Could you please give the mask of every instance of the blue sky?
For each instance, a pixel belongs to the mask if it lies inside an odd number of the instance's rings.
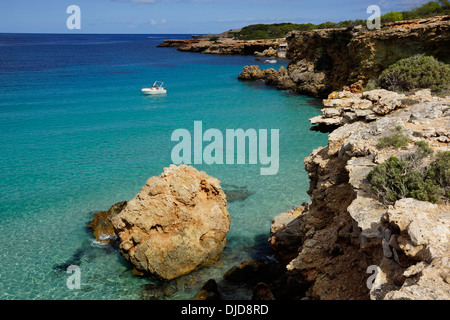
[[[405,10],[424,3],[429,0],[400,0],[394,1],[382,0],[269,0],[0,0],[0,33],[108,33],[216,33],[257,23],[277,23],[282,22],[305,23],[309,22],[316,23],[328,21],[339,21],[359,18],[366,19],[371,15],[366,13],[367,7],[372,4],[379,5],[382,13],[399,10]],[[78,5],[81,10],[81,30],[69,30],[66,26],[66,21],[70,15],[65,12],[69,5]]]

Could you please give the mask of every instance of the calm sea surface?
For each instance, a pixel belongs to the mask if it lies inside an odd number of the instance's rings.
[[[203,129],[216,128],[225,133],[225,129],[280,129],[280,162],[278,174],[271,176],[260,176],[261,165],[194,165],[199,169],[221,180],[223,189],[234,194],[228,206],[231,217],[231,229],[223,256],[216,264],[176,280],[171,285],[178,291],[167,299],[190,299],[209,278],[219,280],[229,268],[245,259],[260,258],[270,254],[267,243],[272,217],[309,199],[306,193],[309,183],[302,159],[315,148],[326,145],[327,135],[310,131],[308,119],[320,113],[320,101],[265,87],[263,83],[247,83],[238,81],[237,76],[245,65],[259,63],[265,68],[287,65],[287,60],[275,65],[264,65],[250,56],[221,56],[179,52],[171,48],[155,48],[164,39],[189,37],[185,35],[66,35],[0,34],[0,299],[140,299],[143,285],[152,282],[132,275],[130,267],[114,248],[95,245],[92,235],[84,228],[98,210],[106,210],[116,202],[133,199],[150,176],[159,175],[171,162],[171,151],[176,143],[170,140],[174,129],[184,128],[193,133],[194,121],[202,121]],[[65,267],[70,264],[79,265],[81,272],[81,290],[69,290],[66,285],[68,276]],[[169,94],[157,97],[143,95],[140,90],[156,80],[164,81]]]

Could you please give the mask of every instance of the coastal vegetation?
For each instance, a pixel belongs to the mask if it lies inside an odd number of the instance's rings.
[[[418,141],[414,152],[401,157],[391,157],[385,162],[379,165],[374,166],[367,176],[372,188],[385,203],[391,203],[403,198],[414,198],[418,200],[436,203],[448,202],[450,199],[450,151],[439,152],[433,160],[434,152],[425,141]]]
[[[365,25],[366,21],[367,20],[360,19],[335,22],[328,21],[319,24],[307,23],[300,24],[290,23],[262,24],[256,24],[247,26],[238,31],[230,31],[229,34],[233,35],[235,39],[246,40],[272,39],[285,37],[288,32],[295,30],[307,31],[309,30],[333,28],[344,28],[352,26]],[[430,1],[420,6],[411,9],[407,11],[396,12],[394,11],[389,12],[381,16],[381,23],[396,22],[396,21],[421,18],[426,18],[441,15],[446,15],[450,14],[450,1],[446,0],[438,0],[436,1]]]
[[[379,87],[392,91],[408,91],[423,88],[429,88],[434,92],[439,92],[448,88],[450,84],[450,65],[441,62],[431,56],[416,55],[414,56],[399,60],[382,72],[377,81]]]
[[[392,11],[381,16],[381,22],[384,23],[421,18],[427,18],[435,16],[446,15],[450,15],[450,1],[446,0],[439,0],[435,1],[430,1],[420,6],[407,11],[397,12]]]
[[[214,36],[210,38],[209,41],[211,41],[216,44],[217,43],[218,43],[219,36],[218,38],[218,36]]]
[[[270,24],[256,24],[247,26],[238,31],[230,32],[236,39],[243,40],[272,39],[285,37],[288,32],[295,30],[307,31],[310,30],[332,28],[343,28],[351,26],[355,26],[363,24],[366,21],[362,20],[349,20],[336,23],[334,22],[326,22],[319,24],[306,23],[304,24],[284,23]]]
[[[407,145],[409,141],[408,137],[402,132],[402,127],[398,125],[395,129],[395,133],[389,136],[380,139],[378,144],[377,147],[381,149],[388,147],[393,147],[398,148],[403,147]]]

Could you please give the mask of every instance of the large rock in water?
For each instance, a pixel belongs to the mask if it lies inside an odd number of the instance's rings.
[[[151,177],[142,189],[112,221],[116,233],[119,237],[121,242],[120,247],[122,255],[135,266],[137,270],[145,272],[164,280],[169,280],[187,274],[196,269],[213,263],[221,254],[226,244],[226,236],[230,228],[230,218],[227,208],[226,197],[220,186],[220,181],[190,166],[182,165],[178,166],[172,165],[159,176]]]

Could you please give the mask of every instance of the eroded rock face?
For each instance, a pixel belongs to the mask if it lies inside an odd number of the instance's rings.
[[[277,50],[271,47],[261,52],[256,51],[254,54],[257,57],[277,57],[278,55],[278,54]]]
[[[394,242],[389,244],[389,250],[393,251],[395,249],[404,254],[409,258],[419,262],[397,272],[405,281],[397,286],[392,286],[389,280],[392,276],[391,269],[381,271],[378,276],[379,288],[371,290],[371,298],[376,299],[408,299],[421,300],[450,299],[450,207],[430,203],[409,198],[398,200],[393,207],[388,209],[385,219],[399,228],[400,233],[394,236]],[[394,262],[396,252],[394,252]]]
[[[281,90],[295,90],[295,84],[289,76],[287,70],[282,65],[278,71],[272,68],[265,69],[261,69],[256,65],[252,65],[250,66],[245,66],[242,72],[238,77],[238,79],[243,80],[249,80],[253,81],[256,80],[263,80],[266,84],[275,86]]]
[[[230,227],[230,217],[227,211],[226,197],[220,186],[220,181],[190,166],[183,165],[177,166],[172,165],[159,176],[150,178],[142,189],[112,221],[116,233],[120,239],[121,254],[139,270],[165,280],[170,280],[212,263],[220,256],[226,244],[226,237]]]
[[[445,99],[417,97],[417,101],[412,105],[392,109],[389,114],[385,114],[370,122],[360,121],[342,124],[329,135],[328,146],[313,151],[305,160],[305,167],[310,179],[311,205],[283,213],[273,220],[270,242],[277,258],[286,264],[288,271],[302,275],[308,284],[307,297],[317,299],[449,299],[450,287],[449,263],[450,259],[450,211],[448,205],[423,202],[413,199],[402,199],[389,206],[381,202],[365,178],[374,166],[384,162],[391,156],[401,157],[416,151],[415,142],[424,140],[436,152],[450,150],[447,140],[450,129],[450,101]],[[406,147],[381,149],[376,146],[380,139],[392,134],[392,128],[400,127],[409,142]],[[370,275],[367,271],[369,266],[376,266],[380,269],[375,280],[376,286],[368,287],[367,282]],[[366,93],[371,102],[379,101],[379,92]],[[336,98],[343,99],[347,93],[338,93]],[[386,99],[385,106],[391,103]],[[424,91],[417,96],[426,95]]]

